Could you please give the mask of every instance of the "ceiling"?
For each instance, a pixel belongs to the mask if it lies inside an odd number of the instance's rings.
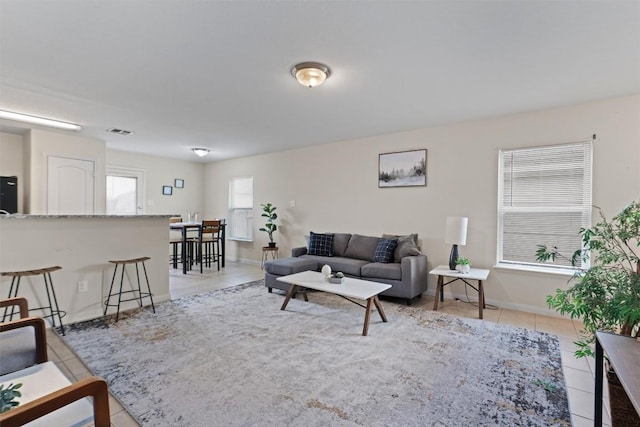
[[[640,93],[640,1],[496,1],[267,1],[144,0],[0,0],[0,108],[81,124],[81,135],[105,140],[108,148],[206,162],[401,131]],[[311,89],[298,85],[288,71],[294,64],[305,61],[321,61],[330,67],[333,75],[321,86]],[[189,149],[196,146],[210,148],[210,155],[200,160]],[[18,122],[3,122],[2,131],[21,132]],[[134,131],[129,137],[107,133],[109,127]]]

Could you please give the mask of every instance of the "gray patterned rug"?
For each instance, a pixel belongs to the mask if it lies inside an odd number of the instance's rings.
[[[136,311],[113,323],[113,317],[71,325],[64,339],[97,375],[103,376],[116,396],[144,426],[570,426],[570,417],[557,338],[552,335],[478,320],[458,318],[424,309],[382,301],[389,323],[382,323],[377,313],[373,313],[368,337],[361,336],[364,310],[338,297],[325,294],[310,294],[308,303],[299,298],[291,301],[285,311],[280,311],[283,295],[267,293],[261,281],[159,304],[155,315],[149,310]]]

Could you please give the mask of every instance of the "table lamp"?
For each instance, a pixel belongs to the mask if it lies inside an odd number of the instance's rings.
[[[468,218],[466,217],[447,217],[446,224],[445,243],[452,244],[452,248],[449,260],[449,266],[450,270],[455,270],[456,264],[458,257],[458,245],[466,245]]]

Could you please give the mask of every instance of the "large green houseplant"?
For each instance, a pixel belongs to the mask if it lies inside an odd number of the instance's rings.
[[[637,337],[639,333],[640,320],[640,202],[634,201],[609,221],[598,207],[600,220],[595,226],[580,231],[584,249],[573,254],[571,260],[574,265],[581,256],[584,261],[591,257],[591,267],[574,274],[575,283],[566,290],[558,289],[555,294],[547,297],[547,304],[561,313],[582,320],[584,327],[580,339],[575,343],[578,347],[575,353],[577,357],[592,355],[596,331],[606,331],[628,336]],[[609,398],[613,426],[640,425],[640,418],[631,403],[614,371],[609,367],[607,374],[609,385]],[[536,255],[539,261],[544,261],[561,256],[555,247],[549,248],[540,245]]]
[[[582,357],[593,354],[593,346],[596,331],[606,331],[629,336],[637,336],[640,325],[640,201],[634,201],[609,221],[599,207],[600,221],[592,227],[580,231],[585,250],[578,252],[571,257],[574,265],[579,255],[585,260],[590,258],[591,264],[589,268],[577,272],[571,280],[575,283],[567,289],[558,289],[555,294],[547,297],[548,305],[559,312],[582,320],[584,327],[581,338],[576,342],[577,346],[576,357]],[[561,256],[554,247],[539,246],[536,257],[540,261],[552,260]]]
[[[270,203],[261,204],[263,210],[262,217],[266,218],[266,222],[264,226],[259,229],[259,230],[267,233],[269,238],[269,247],[275,247],[276,245],[273,239],[273,233],[277,230],[277,226],[275,222],[278,217],[274,210],[278,209]]]

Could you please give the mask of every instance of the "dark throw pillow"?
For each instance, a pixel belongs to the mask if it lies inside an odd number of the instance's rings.
[[[383,263],[390,263],[394,261],[394,254],[397,244],[397,240],[393,239],[380,239],[375,251],[373,261]]]
[[[307,253],[310,255],[325,256],[333,256],[332,250],[334,234],[318,234],[310,231],[310,237],[308,249]]]

